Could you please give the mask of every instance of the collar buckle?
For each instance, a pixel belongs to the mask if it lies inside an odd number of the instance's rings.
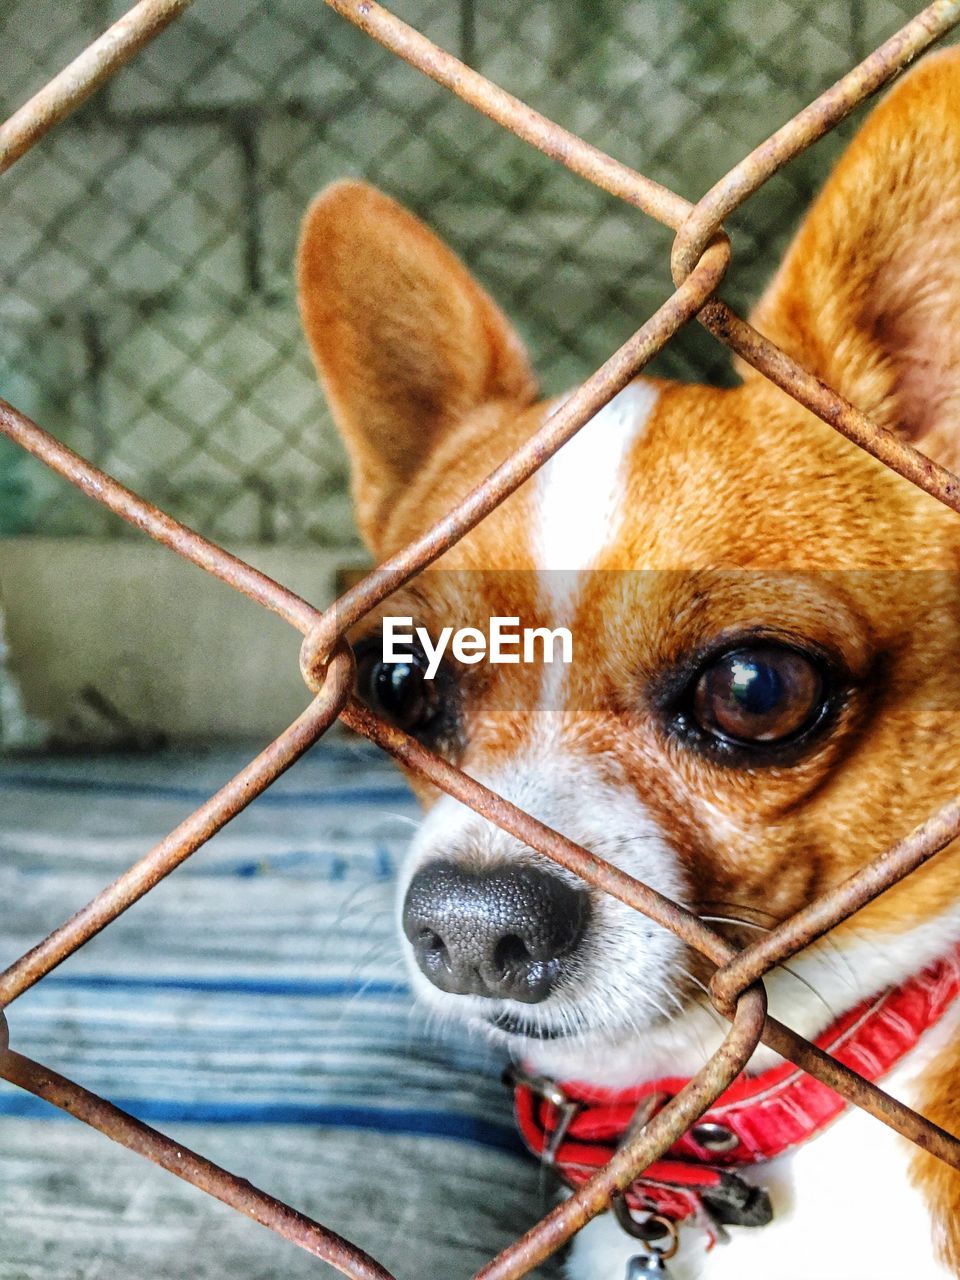
[[[583,1107],[582,1103],[569,1097],[561,1085],[548,1077],[531,1073],[518,1064],[511,1064],[503,1072],[503,1082],[508,1088],[524,1087],[530,1090],[534,1095],[551,1104],[557,1110],[557,1122],[545,1139],[541,1157],[543,1163],[550,1166],[556,1166],[557,1156],[572,1123]]]

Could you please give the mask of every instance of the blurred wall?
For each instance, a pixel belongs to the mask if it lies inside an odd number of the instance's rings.
[[[350,561],[358,546],[347,499],[345,458],[322,403],[296,317],[291,268],[299,221],[313,192],[342,174],[363,174],[417,210],[456,247],[519,325],[551,394],[587,375],[669,294],[669,232],[546,160],[386,53],[317,0],[197,0],[196,5],[0,181],[0,394],[86,456],[176,516],[227,545],[322,551]],[[663,0],[398,0],[398,13],[566,126],[688,197],[696,198],[755,144],[922,7],[916,0]],[[49,704],[65,670],[45,666],[64,650],[106,669],[145,638],[125,613],[159,609],[162,585],[175,615],[182,568],[161,566],[155,552],[99,549],[89,539],[132,540],[132,531],[0,439],[0,537],[82,538],[74,548],[0,547],[14,658],[33,697]],[[8,111],[23,101],[127,6],[119,0],[7,0],[0,8],[0,104]],[[856,118],[778,175],[729,222],[736,254],[723,294],[742,309],[756,296],[830,162],[855,127]],[[259,694],[248,694],[248,713],[206,718],[192,692],[203,671],[216,686],[220,611],[235,616],[213,585],[206,604],[199,577],[191,606],[206,628],[204,643],[166,646],[178,655],[175,676],[163,669],[163,645],[149,663],[156,709],[176,707],[190,727],[259,724]],[[729,381],[728,357],[695,325],[682,332],[654,366],[667,376]],[[98,634],[96,611],[74,633],[55,636],[57,595],[96,600],[103,572],[121,609]],[[270,667],[271,639],[258,669]]]
[[[148,744],[154,739],[274,736],[304,709],[311,696],[298,671],[300,636],[285,622],[160,547],[130,542],[25,537],[0,541],[0,593],[6,613],[11,672],[30,712],[47,724],[58,741],[66,745]],[[237,548],[247,561],[310,600],[324,603],[334,599],[338,555],[321,549],[250,546]]]
[[[356,540],[345,496],[345,461],[323,407],[296,317],[291,268],[299,221],[312,193],[338,175],[363,174],[415,208],[458,248],[520,326],[551,394],[582,378],[638,326],[670,290],[668,232],[542,157],[382,50],[317,0],[197,0],[195,6],[14,167],[1,183],[0,393],[127,483],[216,539],[347,546]],[[542,0],[512,6],[497,0],[399,0],[398,11],[441,43],[586,138],[693,199],[766,135],[921,7],[915,0]],[[0,94],[7,109],[19,104],[126,7],[126,0],[7,0],[0,8]],[[724,291],[737,306],[756,295],[841,140],[835,135],[789,166],[731,221],[737,254]],[[0,533],[121,535],[121,524],[5,447],[0,454]],[[729,377],[726,355],[694,326],[682,334],[658,362],[669,375]]]

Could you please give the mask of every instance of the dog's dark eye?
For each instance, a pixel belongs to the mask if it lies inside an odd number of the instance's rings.
[[[722,738],[745,744],[777,743],[797,735],[814,723],[823,708],[825,684],[821,671],[809,657],[790,647],[765,645],[734,649],[713,660],[701,672],[694,688],[692,707],[694,717],[702,729]]]
[[[379,635],[357,646],[357,693],[363,702],[395,726],[412,735],[421,737],[427,734],[441,710],[441,700],[436,681],[426,679],[426,656],[418,652],[412,653],[409,662],[383,662],[382,645]]]

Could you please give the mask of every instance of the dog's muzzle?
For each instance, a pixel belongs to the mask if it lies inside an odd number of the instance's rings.
[[[502,866],[480,871],[468,871],[451,862],[437,861],[423,866],[412,879],[405,898],[402,917],[404,931],[412,947],[419,969],[443,992],[533,1003],[542,1002],[557,986],[583,935],[589,911],[588,895],[546,871],[530,866]]]

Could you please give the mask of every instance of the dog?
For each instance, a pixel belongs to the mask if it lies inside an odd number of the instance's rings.
[[[728,390],[638,377],[496,511],[354,631],[359,695],[380,714],[545,823],[701,915],[741,947],[858,869],[951,798],[960,784],[960,723],[952,694],[960,653],[960,517],[852,445],[751,368]],[[509,1051],[531,1077],[577,1082],[581,1097],[637,1098],[651,1081],[692,1077],[727,1032],[704,993],[712,969],[669,931],[569,875],[456,801],[413,778],[426,810],[400,887],[403,941],[416,993],[443,1018],[463,1019]],[[387,557],[428,527],[540,426],[557,401],[542,402],[519,336],[462,264],[417,218],[365,183],[343,180],[320,193],[305,216],[297,263],[301,316],[322,384],[351,459],[357,524],[375,557]],[[928,56],[876,106],[814,202],[751,320],[764,335],[881,424],[952,470],[960,469],[960,50]],[[736,1171],[738,1194],[764,1196],[766,1225],[742,1225],[698,1191],[690,1214],[648,1211],[630,1216],[653,1227],[638,1241],[604,1213],[577,1236],[566,1266],[571,1280],[612,1280],[664,1271],[685,1280],[853,1280],[960,1275],[960,1174],[850,1106],[784,1148],[731,1164],[706,1129],[687,1151],[720,1180]],[[960,1003],[954,1000],[960,927],[960,856],[950,847],[765,978],[771,1011],[808,1039],[881,1015],[901,1038],[875,1070],[882,1085],[951,1133],[960,1133]],[[385,615],[410,618],[430,634],[497,616],[572,631],[573,661],[496,667],[445,657],[431,681],[415,648],[406,663],[384,663],[380,632]],[[781,1061],[762,1046],[748,1065],[747,1086]],[[663,1217],[680,1247],[669,1263],[653,1240]]]

